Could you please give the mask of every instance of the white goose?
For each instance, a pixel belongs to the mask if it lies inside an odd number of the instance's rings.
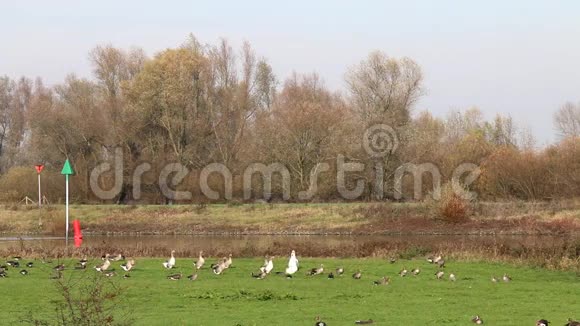
[[[172,250],[171,252],[171,256],[168,261],[164,262],[163,263],[163,267],[167,269],[172,269],[175,265],[176,261],[174,256],[175,250]]]
[[[295,250],[292,250],[291,255],[289,260],[288,265],[285,271],[285,274],[288,275],[292,275],[296,273],[298,271],[299,267],[299,262],[296,256]]]

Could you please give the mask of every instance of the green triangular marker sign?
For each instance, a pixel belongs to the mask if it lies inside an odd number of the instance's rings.
[[[61,172],[62,175],[70,175],[74,174],[74,172],[70,163],[68,159],[65,162]]]

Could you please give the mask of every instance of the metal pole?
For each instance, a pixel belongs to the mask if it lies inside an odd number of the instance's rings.
[[[68,246],[69,225],[69,176],[67,173],[66,178],[66,222],[66,233],[65,237],[66,245]]]
[[[40,173],[38,173],[38,205],[40,209],[41,207],[42,200],[41,193],[41,185],[40,181],[41,181],[40,177]]]

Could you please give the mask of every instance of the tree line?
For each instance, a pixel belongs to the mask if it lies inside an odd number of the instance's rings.
[[[443,182],[449,182],[455,168],[463,162],[480,166],[480,176],[469,188],[486,200],[512,199],[539,200],[580,196],[580,104],[568,103],[555,111],[553,121],[559,140],[554,144],[538,150],[531,133],[515,124],[511,117],[499,115],[488,121],[478,109],[452,110],[442,119],[426,111],[416,112],[415,104],[425,94],[421,67],[410,58],[394,58],[376,50],[344,72],[345,91],[330,90],[316,73],[294,74],[281,81],[266,59],[257,55],[248,42],[236,49],[226,40],[204,45],[191,35],[184,43],[149,57],[140,48],[122,49],[107,45],[95,47],[88,55],[94,72],[90,79],[69,74],[62,83],[48,88],[41,79],[0,77],[0,186],[2,201],[18,201],[26,196],[36,198],[36,181],[33,165],[39,163],[47,165],[42,185],[49,200],[58,201],[62,198],[62,181],[58,174],[66,158],[74,164],[73,193],[77,202],[132,202],[133,170],[145,161],[152,166],[144,175],[141,203],[167,203],[157,183],[159,172],[167,163],[178,163],[190,172],[175,188],[193,190],[192,202],[205,200],[199,188],[199,173],[208,164],[221,163],[233,173],[234,198],[242,198],[242,178],[244,169],[251,163],[282,163],[290,172],[292,197],[311,186],[311,175],[320,163],[327,163],[331,168],[320,175],[315,201],[341,200],[336,188],[337,157],[364,165],[365,169],[349,175],[346,184],[353,187],[359,179],[368,181],[360,200],[396,199],[393,179],[397,168],[406,163],[432,163],[440,171]],[[120,150],[123,158],[122,187],[114,199],[98,199],[90,188],[91,173],[100,163],[113,161],[115,152]],[[377,124],[387,125],[395,131],[397,148],[379,157],[369,155],[363,145],[366,129]],[[413,200],[413,175],[405,175],[402,200]],[[224,182],[218,174],[210,178],[212,188],[223,192]],[[379,198],[372,182],[378,174],[382,175],[384,187]],[[97,180],[104,189],[111,186],[114,176],[106,173]],[[274,200],[281,195],[281,181],[274,177]],[[424,182],[425,194],[429,193],[430,182]],[[256,193],[264,185],[255,180]]]

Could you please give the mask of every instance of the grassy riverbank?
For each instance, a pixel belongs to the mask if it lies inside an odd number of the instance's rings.
[[[262,264],[262,258],[234,259],[234,265],[222,275],[214,275],[207,267],[198,272],[198,280],[192,282],[187,280],[171,281],[166,279],[167,274],[179,272],[189,275],[192,271],[192,259],[178,258],[176,268],[170,272],[161,267],[162,258],[138,258],[136,267],[129,279],[123,279],[119,263],[112,265],[120,275],[105,279],[119,289],[121,295],[115,300],[116,315],[128,313],[136,324],[159,325],[170,323],[180,325],[311,325],[318,314],[330,325],[351,325],[356,320],[372,319],[379,325],[468,325],[472,316],[480,315],[488,325],[533,325],[537,319],[546,318],[556,325],[563,324],[568,317],[578,317],[576,299],[580,286],[577,275],[573,273],[482,262],[448,261],[444,280],[437,280],[434,275],[436,268],[423,259],[398,261],[392,265],[385,260],[371,259],[301,259],[302,270],[292,279],[272,275],[263,280],[252,279],[249,274]],[[16,269],[10,269],[8,278],[0,279],[3,290],[3,319],[6,324],[19,324],[27,318],[54,319],[54,300],[60,300],[54,281],[48,278],[54,273],[50,268],[58,263],[55,259],[50,265],[36,261],[28,276],[21,276]],[[90,282],[97,272],[93,270],[79,271],[72,269],[73,261],[65,260],[64,282],[80,287],[83,282]],[[304,276],[306,269],[324,264],[327,273],[340,266],[346,269],[345,276],[329,279],[325,275],[312,277]],[[403,268],[421,268],[419,276],[400,277],[396,274]],[[511,283],[491,283],[491,275],[502,276],[506,272],[514,278]],[[373,281],[388,275],[392,280],[389,286],[374,286]],[[275,270],[282,270],[287,258],[275,259]],[[362,280],[353,280],[350,275],[357,269],[362,269]],[[451,282],[448,278],[449,273],[457,274],[457,282]],[[98,264],[100,259],[90,263]]]
[[[125,206],[111,205],[71,205],[71,219],[80,219],[84,232],[94,234],[310,234],[522,234],[560,234],[580,231],[580,203],[575,201],[552,203],[529,203],[519,202],[497,203],[482,203],[477,205],[471,218],[463,223],[448,224],[437,218],[428,205],[421,203],[341,203],[319,204],[260,204],[226,205]],[[0,234],[62,234],[64,230],[64,206],[54,205],[39,210],[34,206],[4,205],[0,210]]]

